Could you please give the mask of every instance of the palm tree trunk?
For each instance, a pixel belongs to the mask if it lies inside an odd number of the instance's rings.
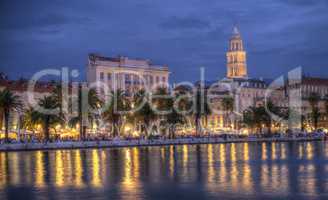
[[[45,138],[46,142],[48,142],[50,138],[49,125],[49,117],[47,116],[45,120],[45,125],[44,123],[45,129],[44,128],[45,133]]]
[[[80,140],[84,140],[83,133],[83,128],[81,120],[80,122],[79,125],[80,123],[79,128],[79,134]]]
[[[316,131],[318,128],[318,117],[315,117],[314,122],[314,127]]]
[[[8,143],[9,141],[9,111],[5,109],[4,113],[5,129],[5,143]]]
[[[195,121],[196,135],[199,136],[200,135],[199,128],[200,128],[199,125],[199,117],[197,116],[195,117]]]
[[[85,140],[86,138],[86,132],[87,126],[82,126],[82,140]]]

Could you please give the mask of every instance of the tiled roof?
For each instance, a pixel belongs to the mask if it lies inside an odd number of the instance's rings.
[[[24,92],[27,91],[28,87],[28,83],[27,81],[23,81],[17,80],[19,81],[4,80],[0,80],[0,87],[7,88],[12,91],[20,92]],[[54,89],[55,85],[49,82],[38,82],[35,84],[34,91],[35,92],[44,93],[48,93],[52,91]]]
[[[302,79],[302,83],[304,84],[311,85],[324,85],[328,86],[328,80],[327,78],[323,78],[309,77],[305,77]]]

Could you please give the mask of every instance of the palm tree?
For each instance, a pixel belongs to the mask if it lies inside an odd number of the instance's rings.
[[[283,114],[283,112],[281,112],[280,108],[274,105],[272,101],[268,101],[266,105],[265,112],[262,113],[262,120],[263,122],[266,126],[268,130],[268,133],[271,134],[272,124],[273,120],[272,117],[269,112],[270,112],[278,116],[282,116]]]
[[[139,90],[134,96],[134,103],[136,108],[138,108],[134,114],[134,116],[138,122],[140,122],[143,124],[142,129],[143,132],[146,137],[149,137],[151,129],[152,122],[156,120],[157,119],[157,115],[156,114],[152,108],[150,104],[150,99],[149,94],[144,91],[146,90]]]
[[[319,105],[320,97],[317,93],[311,93],[308,99],[309,103],[311,107],[311,114],[310,114],[315,130],[318,128],[318,122],[321,114],[319,109]]]
[[[252,132],[253,130],[257,125],[257,121],[255,119],[255,112],[256,108],[254,107],[250,107],[244,111],[243,114],[243,122],[247,127],[251,129]]]
[[[186,106],[186,102],[182,101],[177,105],[178,112],[174,106],[175,99],[179,96],[178,94],[172,98],[175,98],[170,100],[172,101],[169,101],[169,107],[171,108],[171,112],[167,115],[166,120],[166,121],[169,126],[169,137],[171,138],[175,138],[175,134],[177,125],[186,123],[186,116],[179,112],[178,111],[182,111],[185,110]]]
[[[195,121],[196,131],[196,135],[200,135],[201,124],[200,122],[202,117],[205,117],[206,124],[207,122],[207,118],[211,113],[210,107],[208,104],[208,98],[207,91],[201,91],[203,90],[199,87],[198,87],[194,95],[194,104],[195,102],[193,113]]]
[[[153,97],[152,98],[152,105],[155,106],[157,113],[156,112],[157,127],[157,131],[159,132],[162,130],[159,130],[160,124],[162,122],[166,122],[169,114],[171,114],[173,107],[173,97],[168,93],[168,89],[163,87],[159,87],[155,92]]]
[[[326,94],[324,98],[324,105],[325,103],[324,107],[325,105],[325,119],[328,123],[328,94]]]
[[[113,137],[120,136],[121,130],[125,122],[127,116],[128,117],[129,116],[127,112],[130,108],[130,104],[122,90],[118,90],[111,92],[111,99],[109,104],[106,109],[103,113],[103,118],[111,123],[113,128]]]
[[[234,101],[233,97],[224,97],[222,100],[222,107],[225,113],[224,122],[224,126],[228,125],[227,124],[227,121],[229,117],[230,124],[232,123],[230,119],[230,116],[233,111],[234,107]]]
[[[42,110],[36,110],[34,114],[34,119],[39,122],[41,123],[43,131],[44,131],[44,137],[46,141],[49,141],[50,137],[50,128],[58,124],[60,124],[64,122],[64,118],[62,114],[59,112],[57,112],[55,110],[59,108],[59,105],[56,99],[52,96],[46,96],[39,100],[39,105],[41,109],[50,110],[55,112],[54,113],[48,112],[46,112]]]
[[[88,122],[92,124],[94,119],[95,119],[96,115],[95,113],[91,112],[91,109],[95,109],[99,108],[102,103],[102,102],[98,97],[97,93],[95,89],[90,89],[90,90],[84,87],[80,84],[79,87],[78,91],[78,95],[72,100],[77,102],[77,116],[70,119],[69,124],[71,127],[76,126],[78,123],[79,125],[80,139],[85,141],[86,137],[86,130],[88,126]],[[87,100],[86,100],[82,98],[86,95],[87,96]]]
[[[243,122],[251,128],[257,127],[257,128],[261,134],[262,130],[262,125],[264,124],[268,130],[268,133],[271,134],[272,121],[272,117],[268,111],[269,111],[274,114],[280,116],[281,112],[279,108],[274,105],[271,101],[268,101],[266,107],[262,106],[254,107],[250,107],[245,111],[243,115]]]
[[[1,114],[4,118],[5,124],[5,140],[6,144],[9,140],[8,141],[9,129],[9,120],[10,114],[12,111],[16,111],[22,108],[22,104],[19,96],[15,95],[9,90],[7,88],[0,92],[0,106]]]
[[[40,122],[40,118],[38,112],[37,112],[31,107],[30,107],[24,111],[24,114],[22,120],[22,127],[25,131],[28,130],[32,131],[34,134],[35,130],[35,126]]]

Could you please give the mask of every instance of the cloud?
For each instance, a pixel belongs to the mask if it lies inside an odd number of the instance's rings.
[[[205,20],[194,17],[182,17],[174,16],[167,19],[163,22],[159,26],[165,29],[199,29],[208,28],[210,25],[209,21],[205,21]]]
[[[89,19],[88,18],[80,17],[66,16],[61,14],[55,13],[51,13],[49,14],[44,15],[38,16],[40,15],[34,15],[27,17],[23,15],[17,15],[17,17],[13,17],[9,20],[6,21],[0,24],[0,30],[20,30],[44,28],[60,26],[72,23],[80,23],[84,21],[88,21]]]

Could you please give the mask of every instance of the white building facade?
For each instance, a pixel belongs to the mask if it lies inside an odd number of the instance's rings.
[[[105,90],[106,86],[111,91],[118,89],[125,91],[129,95],[133,94],[139,90],[143,89],[147,90],[151,90],[157,87],[161,86],[168,87],[169,81],[169,71],[167,66],[163,65],[153,65],[150,60],[142,59],[131,59],[127,57],[123,57],[121,56],[112,58],[110,57],[106,57],[94,54],[89,55],[87,70],[87,81],[89,86],[96,83],[102,85]]]

